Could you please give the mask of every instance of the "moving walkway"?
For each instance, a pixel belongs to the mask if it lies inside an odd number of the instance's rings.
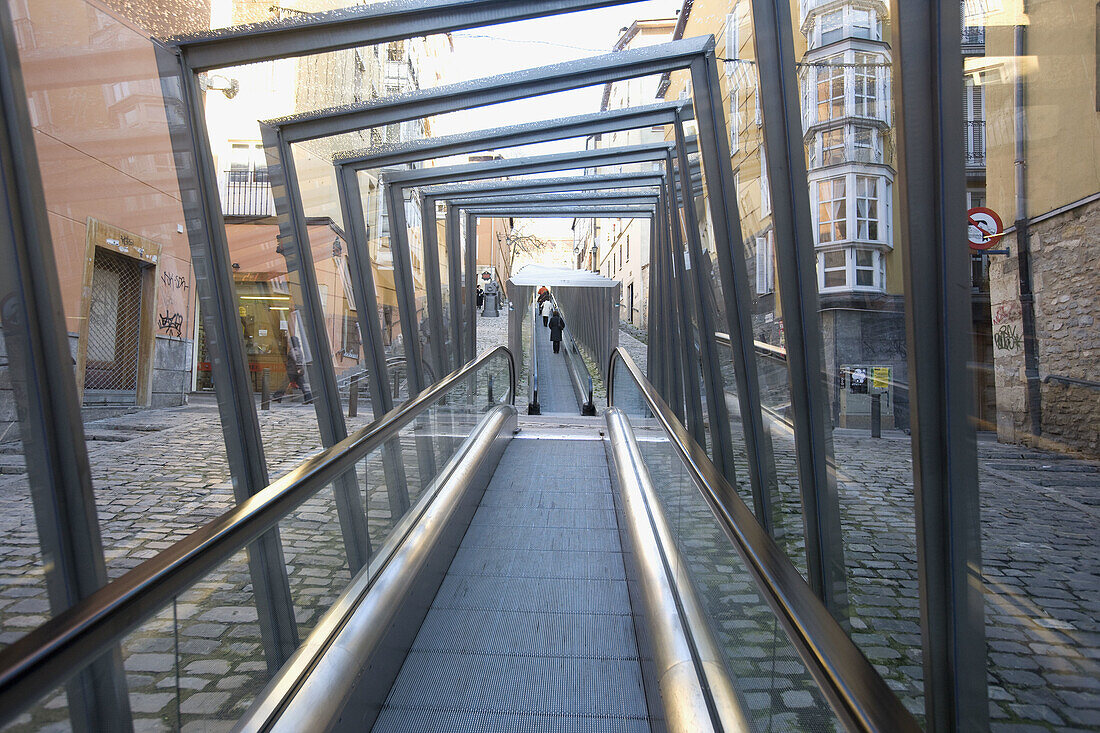
[[[917,723],[841,629],[624,351],[614,352],[608,372],[609,408],[602,418],[541,419],[516,413],[516,370],[509,350],[490,349],[379,420],[305,462],[257,494],[0,652],[0,718],[30,730],[44,727],[45,706],[31,707],[102,654],[121,648],[124,663],[158,630],[189,636],[178,610],[185,600],[193,618],[207,618],[217,583],[226,581],[243,548],[267,533],[279,532],[295,573],[340,544],[331,485],[353,480],[364,493],[371,554],[363,568],[310,573],[309,593],[296,586],[294,606],[304,638],[278,665],[241,664],[234,646],[251,624],[244,602],[235,628],[216,642],[211,655],[254,670],[254,684],[235,687],[220,710],[238,710],[238,730],[693,730],[917,730]],[[318,529],[304,538],[290,532],[294,520],[309,516]],[[256,624],[262,630],[272,599],[255,597]]]

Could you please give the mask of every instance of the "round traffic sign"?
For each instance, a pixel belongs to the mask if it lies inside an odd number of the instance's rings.
[[[991,209],[984,207],[975,207],[968,210],[968,240],[971,249],[980,250],[990,249],[999,242],[1003,235],[1003,224],[998,215]]]

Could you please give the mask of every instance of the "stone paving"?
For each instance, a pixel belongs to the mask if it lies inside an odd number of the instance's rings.
[[[1100,553],[1095,538],[1100,502],[1100,466],[1090,462],[984,440],[979,442],[983,545],[991,702],[995,732],[1100,729]],[[244,552],[240,553],[127,638],[123,647],[133,710],[140,730],[222,730],[234,721],[268,680]],[[148,411],[97,422],[89,432],[126,434],[127,441],[91,440],[88,445],[109,573],[113,579],[233,505],[217,411],[209,400],[200,398],[187,407]],[[913,711],[921,708],[921,673],[909,441],[903,434],[888,432],[879,440],[857,431],[837,431],[834,436],[854,639]],[[706,535],[704,516],[693,517],[682,496],[678,521],[703,533],[692,539],[692,563],[709,568],[720,627],[740,640],[757,641],[766,656],[739,672],[752,706],[794,712],[772,729],[819,729],[816,693],[799,680],[798,662],[786,652],[771,654],[784,645],[732,555],[714,556],[722,537]],[[48,610],[26,475],[7,474],[0,479],[0,646],[7,645],[45,620]],[[348,572],[329,488],[284,520],[281,531],[300,632],[304,636],[347,582]],[[321,448],[312,407],[285,403],[259,415],[273,479]],[[377,548],[392,524],[380,460],[376,455],[357,468],[366,491],[371,538]],[[778,431],[774,438],[783,527],[800,528],[801,519],[791,446]],[[17,730],[67,730],[64,694],[52,695],[14,725]],[[440,410],[419,435],[464,435],[474,418]],[[478,319],[479,351],[504,341],[507,319]],[[402,440],[414,497],[420,485],[412,430]],[[442,465],[455,440],[432,441],[437,466]],[[804,564],[800,541],[786,546],[797,566]],[[644,344],[622,336],[623,347],[644,355]],[[362,405],[352,428],[369,422],[370,408]]]

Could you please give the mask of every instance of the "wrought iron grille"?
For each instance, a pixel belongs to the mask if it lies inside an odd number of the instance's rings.
[[[141,265],[134,260],[98,247],[94,259],[86,352],[85,390],[103,390],[136,392],[138,369],[141,309]]]

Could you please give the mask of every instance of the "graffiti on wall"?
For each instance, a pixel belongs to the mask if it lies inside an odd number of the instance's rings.
[[[184,338],[184,315],[187,311],[189,290],[189,283],[186,276],[168,269],[167,260],[164,268],[161,272],[159,285],[157,325],[158,332],[162,335],[177,338]]]

